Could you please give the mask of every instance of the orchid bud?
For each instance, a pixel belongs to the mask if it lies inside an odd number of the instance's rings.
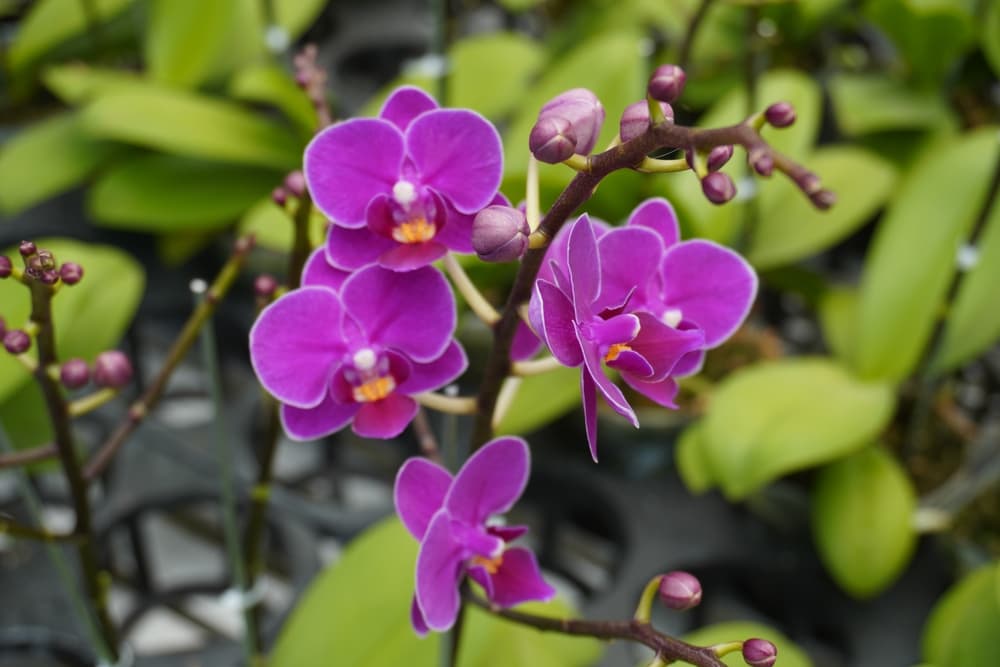
[[[270,300],[274,294],[278,287],[277,280],[271,274],[260,274],[254,281],[253,287],[255,296],[261,299]]]
[[[11,354],[17,355],[22,354],[30,348],[31,344],[31,338],[26,331],[18,329],[6,331],[3,337],[3,344],[5,349]]]
[[[288,193],[283,186],[278,186],[273,189],[271,195],[272,200],[278,207],[284,208],[287,202]]]
[[[731,178],[723,172],[711,172],[701,180],[702,189],[704,194],[709,201],[715,204],[722,204],[732,199],[736,193],[736,188],[735,184]]]
[[[774,164],[773,157],[764,149],[758,148],[750,151],[748,155],[748,162],[755,171],[762,176],[768,177],[772,175]]]
[[[90,370],[87,364],[83,359],[76,358],[65,361],[60,368],[60,380],[64,387],[68,389],[78,389],[84,386],[89,382],[90,376]]]
[[[757,638],[753,638],[743,642],[742,653],[745,662],[751,667],[770,667],[776,663],[777,647],[769,641]]]
[[[527,251],[530,229],[523,211],[508,206],[494,205],[484,209],[477,214],[473,222],[472,242],[477,255],[483,260],[489,262],[505,262],[519,259]]]
[[[837,199],[836,195],[831,190],[821,189],[810,196],[810,199],[816,207],[822,210],[827,210],[835,204]]]
[[[0,317],[0,340],[2,340],[5,335],[7,331],[6,327],[6,323],[3,317]]]
[[[544,163],[557,164],[569,158],[575,153],[576,137],[569,121],[565,118],[550,116],[538,120],[532,129],[529,138],[529,148],[536,159]]]
[[[95,360],[94,364],[93,379],[95,384],[100,387],[115,388],[120,388],[126,385],[131,380],[133,372],[131,363],[125,354],[117,350],[111,350],[99,354]]]
[[[22,241],[19,245],[19,252],[21,256],[26,258],[34,255],[37,251],[36,245],[30,241]]]
[[[59,272],[53,269],[42,271],[38,277],[39,281],[47,285],[53,285],[58,281],[60,276]]]
[[[659,596],[664,605],[671,609],[682,611],[695,607],[700,603],[702,596],[702,589],[699,580],[690,573],[683,571],[673,571],[666,574],[661,578],[659,588]]]
[[[707,167],[710,172],[715,172],[722,168],[729,160],[733,156],[734,149],[732,145],[723,145],[713,148],[709,153],[706,160]]]
[[[9,258],[3,255],[0,255],[0,279],[6,278],[10,276],[13,270],[12,264]]]
[[[585,155],[589,154],[595,146],[605,118],[605,111],[600,101],[592,91],[584,88],[575,88],[561,94],[546,103],[539,112],[539,119],[554,117],[562,118],[568,121],[575,137],[575,153]]]
[[[625,109],[620,120],[619,135],[623,142],[629,141],[645,132],[650,126],[649,108],[647,101],[641,100],[630,105]],[[664,102],[658,102],[667,122],[673,122],[674,116],[672,107]]]
[[[771,105],[764,111],[765,118],[769,124],[776,128],[784,128],[793,124],[796,119],[796,114],[793,106],[786,102],[779,102]]]
[[[676,65],[666,64],[658,67],[653,73],[649,80],[647,91],[651,98],[664,102],[671,103],[681,96],[686,80],[686,75],[683,69]]]
[[[301,198],[305,194],[307,186],[304,174],[301,170],[294,170],[286,176],[283,186],[286,191],[293,196]]]
[[[78,264],[71,262],[67,262],[62,264],[59,270],[59,276],[64,283],[68,285],[75,285],[83,278],[83,268]]]

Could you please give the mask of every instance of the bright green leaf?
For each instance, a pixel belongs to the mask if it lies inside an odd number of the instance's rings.
[[[981,40],[983,51],[995,74],[1000,75],[1000,3],[996,2],[986,3],[986,13],[982,25]]]
[[[216,63],[226,46],[226,42],[219,38],[235,20],[238,0],[154,0],[150,3],[148,28],[144,42],[145,60],[148,69],[153,78],[164,83],[194,87],[208,80],[215,71]]]
[[[819,473],[813,495],[812,518],[813,534],[821,558],[835,581],[848,593],[857,598],[868,598],[879,594],[895,581],[907,565],[916,544],[916,533],[913,526],[912,515],[916,508],[916,493],[911,482],[896,460],[879,447],[872,446],[831,464]]]
[[[819,304],[819,318],[825,342],[834,355],[849,368],[854,368],[854,340],[857,323],[856,319],[858,299],[858,293],[856,289],[843,287],[829,288],[824,294]]]
[[[894,406],[893,391],[888,385],[861,382],[831,360],[822,358],[795,358],[748,367],[731,375],[717,387],[701,427],[701,439],[712,476],[729,499],[741,499],[781,475],[828,462],[858,449],[875,438],[891,418]]]
[[[293,40],[297,38],[314,23],[329,0],[272,0],[277,24],[285,29]],[[261,4],[258,0],[257,5]]]
[[[937,603],[924,629],[923,650],[925,660],[934,664],[949,667],[981,667],[1000,664],[1000,635],[997,631],[1000,626],[1000,601],[996,593],[1000,574],[1000,566],[995,562],[970,573],[949,590]]]
[[[931,334],[956,266],[956,253],[966,238],[983,203],[990,175],[996,160],[997,128],[986,128],[972,132],[925,155],[909,172],[880,224],[867,257],[861,284],[856,345],[858,370],[864,377],[900,380],[908,375],[917,364]]]
[[[308,97],[285,70],[275,65],[264,64],[247,66],[236,73],[229,84],[229,92],[234,98],[247,101],[274,105],[306,133],[306,138],[311,137],[316,128],[317,122],[316,113]]]
[[[8,62],[11,70],[18,72],[39,59],[59,44],[88,30],[89,24],[86,8],[88,4],[93,6],[96,18],[99,23],[106,21],[122,11],[133,0],[93,0],[89,4],[76,0],[38,0],[21,22],[14,41],[10,48]]]
[[[72,63],[49,66],[44,71],[42,77],[49,90],[67,104],[78,105],[100,96],[119,91],[132,91],[141,92],[154,86],[146,80],[134,73],[120,70],[100,68],[81,63]]]
[[[523,91],[542,63],[544,56],[542,48],[533,40],[515,33],[498,32],[470,37],[455,43],[449,54],[452,66],[448,87],[448,106],[471,108],[490,118],[500,118],[521,105]]]
[[[684,636],[684,640],[692,644],[707,646],[754,638],[761,638],[772,642],[777,648],[778,664],[782,667],[812,667],[812,663],[805,652],[779,631],[763,624],[750,621],[730,621],[701,628]],[[721,658],[722,662],[729,667],[745,667],[745,663],[739,650]]]
[[[884,75],[837,74],[830,81],[830,94],[839,127],[848,136],[891,130],[918,130],[945,125],[955,125],[955,119],[943,97],[935,92],[912,89]]]
[[[27,449],[53,442],[52,425],[41,390],[35,382],[25,382],[15,392],[0,403],[0,423],[15,449]],[[53,462],[32,466],[31,470],[37,470],[58,465]]]
[[[869,0],[864,8],[865,15],[887,34],[907,61],[914,76],[925,82],[939,82],[970,44],[974,36],[972,15],[967,10],[963,0]],[[933,48],[927,48],[929,44],[933,44]]]
[[[524,434],[547,424],[580,404],[579,369],[574,368],[561,367],[553,371],[539,375],[527,377],[522,380],[516,397],[496,430],[498,434]]]
[[[278,207],[269,196],[255,203],[244,215],[240,223],[240,234],[254,233],[257,246],[264,247],[288,253],[291,248],[293,240],[293,222],[289,210],[284,210]],[[310,244],[315,247],[324,240],[327,219],[313,207],[309,230]],[[293,199],[288,208],[293,211],[295,204]]]
[[[705,448],[701,436],[701,422],[699,421],[688,426],[679,437],[675,446],[675,459],[679,475],[689,491],[695,494],[703,493],[712,487],[714,483],[711,470],[705,456]]]

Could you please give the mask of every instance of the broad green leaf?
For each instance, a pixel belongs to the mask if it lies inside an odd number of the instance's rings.
[[[292,40],[297,38],[313,24],[329,0],[272,0],[276,22],[288,32]],[[255,3],[260,6],[260,2]]]
[[[880,224],[868,254],[861,284],[856,345],[858,370],[863,377],[902,380],[915,368],[929,339],[955,269],[957,251],[966,238],[983,203],[990,175],[997,158],[996,127],[976,130],[921,157],[898,189],[895,198]]]
[[[153,231],[175,231],[218,227],[234,221],[263,196],[271,191],[282,179],[280,172],[254,167],[210,162],[169,155],[154,154],[140,156],[117,164],[98,179],[89,194],[88,203],[91,214],[107,226]]]
[[[580,404],[579,369],[574,368],[561,367],[553,371],[543,374],[524,378],[521,382],[516,397],[495,431],[499,434],[524,434],[547,424]]]
[[[291,215],[296,205],[294,201],[289,203],[289,210],[284,210],[278,207],[269,196],[254,204],[243,216],[240,223],[240,234],[253,233],[256,239],[256,245],[287,253],[291,248],[293,240],[293,223]],[[310,222],[310,243],[314,248],[324,240],[327,223],[326,218],[313,207]]]
[[[196,87],[210,78],[216,72],[216,63],[227,45],[220,37],[234,21],[236,17],[238,0],[151,0],[149,11],[149,21],[144,46],[145,63],[152,78],[165,83],[190,87]]]
[[[748,367],[731,375],[717,387],[701,426],[701,440],[712,477],[730,500],[741,499],[783,474],[822,464],[849,454],[873,440],[888,423],[894,409],[894,397],[890,385],[860,382],[829,358],[794,358]]]
[[[76,113],[66,113],[40,121],[22,130],[0,148],[0,211],[10,214],[23,210],[79,183],[109,158],[123,151],[122,147],[109,142],[94,139],[82,130],[80,120]]]
[[[50,66],[45,69],[42,75],[43,81],[50,91],[67,104],[75,106],[112,92],[125,91],[141,92],[153,87],[147,80],[132,72],[96,67],[81,63],[71,63]]]
[[[117,140],[166,152],[219,161],[241,163],[290,170],[300,165],[303,144],[286,128],[233,104],[183,91],[149,87],[145,91],[116,92],[97,98],[83,110],[84,127],[98,137]]]
[[[973,17],[966,7],[964,0],[869,0],[864,7],[864,14],[887,34],[907,61],[914,77],[928,83],[939,81],[951,69],[973,40],[974,36]],[[927,48],[928,44],[933,44],[934,48]]]
[[[986,4],[986,12],[981,29],[981,40],[983,51],[995,74],[1000,75],[1000,3],[992,2]]]
[[[814,538],[820,555],[827,569],[841,588],[856,598],[868,598],[879,594],[895,581],[908,564],[916,543],[916,533],[911,519],[917,502],[915,489],[904,471],[895,460],[880,447],[871,446],[825,467],[817,476],[812,503],[812,524]]]
[[[698,421],[688,426],[678,438],[675,447],[675,459],[679,475],[689,491],[695,494],[703,493],[712,487],[714,483],[711,470],[705,456],[705,448],[701,435],[701,428],[702,422]]]
[[[34,381],[22,384],[15,392],[0,403],[0,422],[15,449],[27,449],[53,442],[52,426],[42,392]],[[41,470],[59,465],[53,461],[28,468],[32,470]]]
[[[307,139],[311,137],[316,129],[317,122],[316,113],[308,97],[302,89],[297,86],[289,74],[283,68],[270,64],[260,64],[243,68],[234,75],[229,84],[229,94],[236,99],[273,105],[279,109],[304,132]]]
[[[342,558],[324,571],[314,580],[282,629],[268,663],[272,667],[328,667],[332,657],[338,664],[362,667],[434,666],[439,664],[439,646],[448,637],[432,635],[420,640],[412,630],[409,616],[413,589],[413,576],[418,544],[393,517],[375,525],[349,544]],[[531,665],[535,667],[581,667],[592,663],[600,653],[600,644],[591,640],[542,633],[497,619],[475,608],[469,608],[459,667],[486,667],[500,663]],[[573,613],[564,603],[523,605],[525,611],[560,616]]]
[[[777,663],[783,667],[812,667],[812,662],[804,651],[779,631],[766,625],[751,621],[730,621],[701,628],[685,635],[683,639],[690,643],[706,646],[744,640],[752,638],[761,638],[772,642],[777,648]],[[721,658],[722,662],[729,667],[745,667],[745,663],[739,650]]]
[[[852,136],[875,132],[894,130],[919,130],[944,125],[956,125],[955,119],[943,97],[931,91],[913,89],[884,75],[842,74],[834,75],[830,83],[830,93],[838,125],[846,135]]]
[[[470,37],[455,43],[450,52],[451,70],[448,86],[448,105],[474,109],[491,118],[502,117],[521,105],[521,96],[530,79],[537,71],[543,62],[544,54],[542,48],[534,41],[517,33],[499,32]]]
[[[88,30],[89,22],[86,10],[88,4],[92,6],[98,23],[106,21],[122,11],[133,0],[93,0],[89,4],[77,0],[37,0],[20,24],[18,31],[9,52],[8,63],[12,71],[18,72],[39,59],[59,44]]]
[[[995,562],[975,571],[965,577],[949,590],[937,603],[924,629],[923,642],[923,656],[926,661],[944,667],[981,667],[1000,664],[1000,635],[997,631],[1000,626],[1000,600],[997,595],[997,587],[1000,580],[1000,566]]]
[[[947,371],[986,351],[1000,335],[1000,308],[997,308],[997,287],[1000,283],[1000,196],[993,201],[983,232],[977,244],[979,256],[975,266],[961,278],[958,291],[952,304],[941,345],[932,361],[932,368],[937,372]]]
[[[758,269],[764,270],[801,259],[825,249],[844,238],[872,217],[889,196],[896,182],[896,170],[890,163],[865,150],[849,146],[836,146],[817,150],[808,160],[809,168],[822,175],[824,186],[837,194],[837,204],[827,211],[819,211],[790,180],[779,175],[763,189],[759,218],[746,255]]]
[[[857,324],[857,315],[858,293],[856,289],[844,287],[835,287],[827,290],[820,301],[819,310],[819,318],[825,342],[836,358],[849,368],[854,368],[854,341]]]

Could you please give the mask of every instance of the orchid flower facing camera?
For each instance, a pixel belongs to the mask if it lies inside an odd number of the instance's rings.
[[[327,269],[314,257],[306,269],[307,285],[284,295],[262,311],[250,334],[251,361],[261,384],[281,402],[281,418],[286,431],[292,438],[303,440],[326,436],[353,422],[353,431],[362,437],[389,438],[398,435],[415,416],[419,405],[410,395],[442,387],[459,376],[467,366],[466,354],[452,336],[456,321],[454,298],[444,277],[429,266],[402,275],[374,265],[353,273],[337,290],[332,284],[343,277]]]
[[[314,203],[331,221],[325,249],[329,260],[338,269],[353,270],[374,262],[395,271],[407,271],[430,264],[450,250],[472,253],[472,221],[476,213],[496,200],[503,170],[502,147],[498,131],[481,115],[466,109],[441,109],[430,96],[413,87],[397,89],[387,100],[377,118],[356,118],[333,125],[320,132],[306,148],[304,172]]]
[[[528,445],[519,438],[505,437],[492,440],[470,457],[454,477],[442,467],[422,458],[411,458],[399,469],[394,488],[394,500],[397,513],[407,529],[420,543],[416,566],[415,594],[411,610],[411,621],[416,632],[424,636],[429,630],[446,631],[455,623],[460,607],[459,586],[466,574],[483,588],[487,598],[497,606],[508,607],[527,601],[551,599],[556,591],[542,579],[534,554],[524,547],[508,547],[507,543],[524,534],[527,528],[519,526],[504,527],[489,525],[488,520],[509,510],[523,492],[529,475],[530,462]]]

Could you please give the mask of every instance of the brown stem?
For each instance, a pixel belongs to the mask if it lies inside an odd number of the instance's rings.
[[[437,440],[430,425],[425,409],[422,406],[418,411],[412,423],[418,442],[419,447],[422,455],[432,461],[439,464],[443,464]]]
[[[689,22],[678,52],[678,66],[685,70],[689,65],[692,51],[695,38],[698,30],[714,0],[702,0],[696,9]]]
[[[292,249],[289,256],[288,271],[286,282],[289,291],[300,286],[302,271],[312,250],[309,234],[309,230],[312,207],[312,201],[308,192],[304,192],[299,198],[293,219],[294,228]]]
[[[0,454],[0,469],[24,466],[33,463],[48,460],[58,456],[58,450],[55,444],[48,444],[29,449],[2,454]]]
[[[63,541],[80,541],[81,536],[75,533],[55,533],[43,528],[38,528],[21,524],[13,520],[5,518],[0,518],[0,534],[9,535],[13,537],[29,539],[46,542]]]

